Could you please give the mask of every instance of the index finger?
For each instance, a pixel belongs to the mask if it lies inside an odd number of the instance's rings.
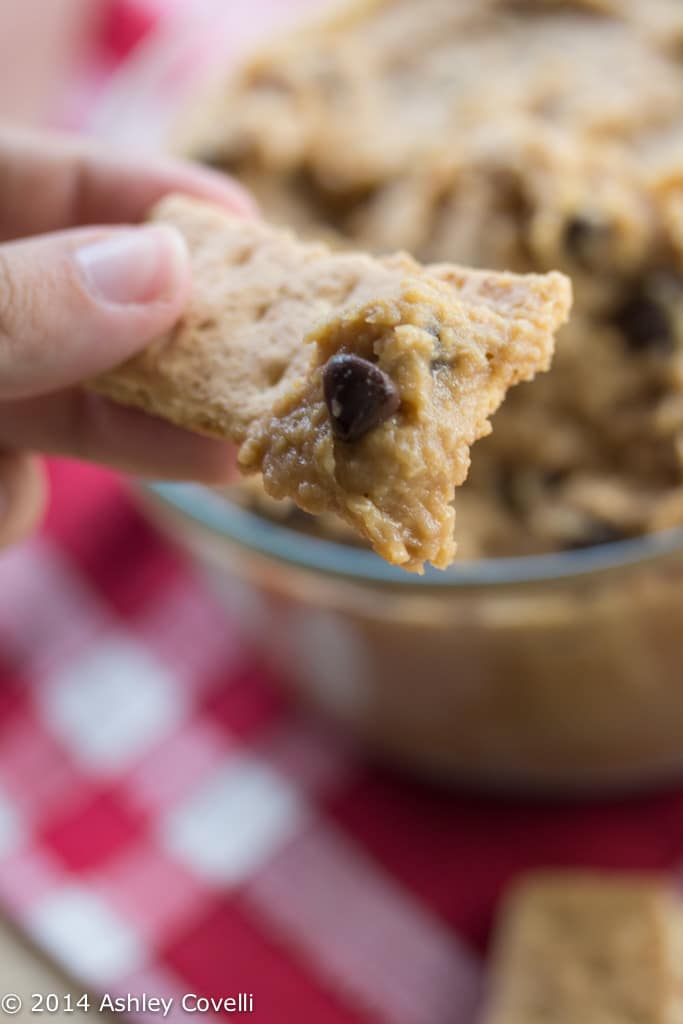
[[[138,222],[156,201],[169,192],[180,191],[221,205],[238,214],[248,216],[256,214],[255,203],[243,188],[227,176],[200,166],[165,158],[133,157],[75,137],[43,134],[3,127],[0,131],[0,241],[96,223]]]

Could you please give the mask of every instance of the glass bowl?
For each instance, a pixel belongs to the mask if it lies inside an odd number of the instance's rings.
[[[247,638],[256,645],[281,678],[302,700],[339,720],[371,749],[425,775],[478,786],[571,793],[642,786],[683,774],[683,528],[585,550],[522,558],[486,559],[415,577],[385,564],[373,553],[310,536],[264,518],[198,487],[161,483],[141,490],[141,499],[157,523],[198,558]],[[161,149],[179,104],[275,22],[312,7],[311,0],[252,0],[247,24],[237,5],[203,1],[169,22],[139,50],[116,77],[93,117],[92,131],[131,148]]]
[[[680,667],[683,650],[683,533],[682,529],[580,551],[522,558],[486,559],[415,577],[388,565],[371,552],[308,536],[262,517],[195,486],[160,483],[146,489],[144,501],[155,520],[200,560],[234,619],[278,675],[302,700],[339,720],[374,751],[437,779],[500,789],[576,793],[600,789],[634,788],[676,776],[683,768],[683,690]]]

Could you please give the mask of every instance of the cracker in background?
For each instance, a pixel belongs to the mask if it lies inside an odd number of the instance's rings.
[[[655,877],[565,873],[549,873],[531,877],[515,887],[504,906],[495,939],[490,1004],[483,1024],[681,1024],[683,1020],[683,919],[677,896],[666,882]]]

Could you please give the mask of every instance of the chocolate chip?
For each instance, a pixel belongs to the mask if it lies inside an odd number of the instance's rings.
[[[555,490],[568,480],[569,473],[566,468],[557,468],[545,471],[542,475],[542,483],[545,488],[549,490]]]
[[[614,543],[624,539],[624,534],[615,526],[602,521],[594,520],[581,535],[573,539],[565,545],[565,550],[578,550],[606,544]]]
[[[355,441],[391,416],[399,407],[400,397],[397,389],[390,377],[369,361],[352,354],[340,353],[330,358],[323,371],[323,383],[324,395],[335,435],[342,441]]]
[[[194,161],[212,169],[226,171],[226,158],[224,153],[215,149],[204,149],[195,153],[193,157]]]
[[[609,225],[602,221],[583,215],[575,215],[566,222],[563,235],[564,248],[571,258],[581,267],[585,269],[591,269],[599,262],[601,252],[612,233]]]
[[[614,322],[623,334],[630,348],[636,352],[654,349],[667,353],[672,350],[674,342],[674,332],[669,311],[661,302],[645,293],[632,295],[619,309],[614,318]]]

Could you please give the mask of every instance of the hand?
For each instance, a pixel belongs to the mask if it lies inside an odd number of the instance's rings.
[[[125,159],[77,141],[0,130],[0,547],[19,539],[35,525],[43,509],[46,489],[41,467],[32,452],[59,453],[104,463],[139,475],[193,479],[209,483],[225,482],[233,472],[234,454],[229,445],[185,432],[167,423],[85,392],[78,383],[125,360],[173,325],[183,311],[191,282],[188,255],[182,235],[167,226],[135,226],[154,202],[169,191],[181,191],[216,202],[243,216],[254,215],[253,203],[237,184],[214,172],[176,162]]]

